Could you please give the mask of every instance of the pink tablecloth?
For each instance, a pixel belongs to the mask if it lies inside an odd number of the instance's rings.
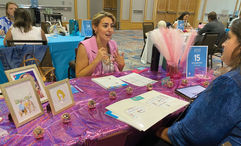
[[[73,144],[88,145],[106,145],[103,143],[98,143],[103,137],[108,136],[117,132],[124,131],[128,131],[118,135],[120,136],[114,141],[117,145],[124,145],[126,137],[135,130],[126,124],[117,120],[107,116],[104,114],[106,111],[105,107],[119,100],[136,96],[143,93],[147,91],[145,87],[138,87],[131,85],[135,92],[131,95],[126,94],[125,87],[121,88],[115,90],[117,94],[117,100],[109,100],[109,92],[93,82],[92,82],[90,77],[83,77],[85,78],[71,79],[69,84],[76,85],[82,89],[83,89],[84,93],[80,92],[73,95],[76,103],[73,107],[63,112],[67,112],[70,113],[72,119],[69,124],[63,124],[60,117],[61,113],[53,117],[52,114],[47,112],[46,107],[47,103],[43,105],[44,107],[45,114],[38,118],[18,128],[14,127],[16,126],[8,120],[8,114],[9,112],[4,101],[5,100],[0,100],[0,114],[4,119],[0,124],[0,128],[7,130],[10,135],[0,138],[0,145],[52,145],[56,144],[61,145],[69,145]],[[181,79],[179,80],[175,80],[175,86],[170,89],[162,85],[158,82],[154,84],[153,89],[170,95],[179,98],[173,91],[178,87],[181,87]],[[140,74],[153,79],[159,81],[166,76],[164,72],[155,73],[147,71]],[[33,129],[37,127],[38,125],[45,129],[44,138],[37,140],[33,137]],[[94,99],[96,102],[96,108],[91,110],[87,108],[87,103],[89,99]],[[189,85],[200,84],[202,81],[196,78],[189,80]],[[123,73],[113,74],[118,77],[129,73],[131,72],[121,72]],[[106,140],[107,141],[102,140],[102,142],[114,142]],[[212,80],[211,77],[207,79]],[[116,138],[113,135],[112,138]]]

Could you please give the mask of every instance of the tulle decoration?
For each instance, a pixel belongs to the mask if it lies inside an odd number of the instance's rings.
[[[161,29],[156,29],[152,31],[151,32],[151,38],[153,42],[159,51],[165,58],[169,67],[169,73],[174,74],[178,73],[178,71],[181,67],[181,70],[185,69],[186,65],[186,61],[190,48],[190,47],[193,43],[196,35],[197,34],[196,31],[192,30],[190,31],[188,35],[185,36],[184,33],[177,29],[175,29],[169,28],[171,29],[163,28],[159,28]]]

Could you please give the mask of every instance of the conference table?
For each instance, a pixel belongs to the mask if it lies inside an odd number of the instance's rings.
[[[52,36],[47,36],[49,49],[51,54],[53,65],[55,68],[55,72],[56,78],[57,80],[61,80],[67,78],[68,78],[68,69],[69,65],[68,63],[73,60],[75,60],[75,48],[77,48],[80,41],[84,40],[85,37],[80,35],[81,36],[68,36],[54,35],[50,35]],[[1,48],[4,47],[3,42],[3,38],[0,38],[0,46]],[[1,63],[0,65],[1,67]]]
[[[73,94],[75,102],[74,106],[57,115],[53,116],[51,112],[47,111],[46,107],[48,103],[43,103],[44,114],[36,119],[31,121],[24,125],[18,128],[16,128],[14,124],[8,120],[9,111],[3,99],[0,100],[0,117],[3,117],[3,121],[0,122],[0,130],[5,129],[8,133],[8,135],[0,138],[0,145],[72,145],[72,144],[97,146],[104,145],[102,146],[110,145],[121,146],[125,145],[127,146],[136,145],[142,137],[144,132],[141,132],[118,120],[104,114],[106,111],[105,107],[118,101],[124,99],[134,97],[143,93],[147,92],[147,88],[145,86],[139,87],[129,84],[129,86],[133,88],[134,93],[130,95],[126,93],[126,87],[114,89],[118,97],[114,100],[109,98],[109,92],[111,91],[106,90],[92,81],[91,82],[91,77],[82,77],[80,78],[70,79],[70,85],[77,86],[84,91]],[[164,86],[159,82],[166,76],[166,71],[152,72],[148,70],[139,74],[144,76],[159,81],[153,84],[153,90],[161,92],[183,100],[186,100],[173,92],[177,88],[184,86],[181,84],[182,78],[173,80],[174,86],[171,88]],[[204,81],[208,80],[209,81],[213,80],[212,75],[207,78],[201,78],[198,76],[188,79],[188,85],[193,85],[200,84]],[[41,126],[44,130],[44,136],[40,139],[35,139],[33,135],[33,131],[37,126]],[[71,117],[70,123],[64,124],[61,119],[62,113],[69,113]],[[96,103],[96,108],[92,109],[89,109],[87,104],[90,99],[94,100]],[[115,73],[112,75],[119,77],[130,73],[133,71],[125,71],[127,72]],[[177,115],[182,109],[170,115]],[[162,125],[162,119],[158,125]]]

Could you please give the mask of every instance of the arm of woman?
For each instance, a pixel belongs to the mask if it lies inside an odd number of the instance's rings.
[[[41,28],[41,36],[43,41],[47,41],[47,39],[43,30]]]
[[[76,77],[87,76],[91,76],[95,69],[102,59],[102,56],[106,55],[105,49],[103,48],[99,49],[96,57],[89,65],[89,61],[87,53],[85,47],[83,45],[79,45],[79,46],[76,57],[76,70],[75,68]]]
[[[7,46],[7,40],[13,40],[11,32],[11,28],[10,28],[7,33],[4,39],[4,46]]]
[[[124,58],[124,53],[121,53],[121,55],[119,54],[118,47],[116,51],[114,54],[114,58],[117,64],[119,70],[122,71],[125,65]]]
[[[241,102],[240,99],[241,92],[236,82],[230,78],[226,76],[220,76],[203,92],[199,95],[197,99],[192,103],[187,113],[183,119],[175,123],[169,128],[162,132],[161,136],[164,140],[168,141],[168,139],[175,145],[217,145],[225,138],[235,125],[239,121],[241,116],[240,109]]]

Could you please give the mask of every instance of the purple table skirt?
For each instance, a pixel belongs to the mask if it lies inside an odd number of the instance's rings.
[[[129,85],[134,89],[134,93],[131,95],[126,94],[125,87],[121,88],[115,90],[117,94],[117,99],[113,100],[109,99],[109,92],[98,85],[91,81],[91,77],[84,77],[70,80],[70,84],[75,85],[83,89],[84,93],[81,92],[74,94],[75,106],[72,107],[63,112],[63,113],[68,112],[71,116],[71,122],[67,124],[63,124],[61,120],[61,113],[53,117],[52,114],[47,112],[46,107],[47,103],[43,104],[44,110],[44,114],[36,119],[18,128],[16,128],[14,124],[8,120],[8,114],[9,112],[4,100],[0,100],[0,115],[4,120],[0,124],[0,128],[7,130],[10,135],[0,138],[0,145],[70,145],[74,144],[87,145],[96,145],[99,139],[100,141],[104,136],[109,136],[117,132],[126,131],[122,136],[122,143],[117,141],[118,145],[123,145],[123,141],[125,141],[126,136],[134,130],[134,129],[126,124],[115,119],[105,115],[106,110],[105,107],[113,103],[123,99],[133,97],[143,93],[147,91],[145,87],[137,87],[133,85]],[[173,81],[175,82],[174,87],[170,89],[160,84],[161,79],[166,76],[165,72],[153,72],[147,71],[140,74],[150,78],[159,81],[153,85],[153,90],[159,91],[166,94],[185,100],[174,93],[174,90],[178,87],[182,87],[181,83],[181,79]],[[45,129],[44,138],[38,140],[34,138],[33,133],[33,129],[38,126],[40,126]],[[204,80],[208,80],[210,81],[214,78],[200,79],[196,77],[192,79],[188,79],[188,85],[193,85],[200,84]],[[87,102],[91,99],[96,100],[96,109],[88,109]],[[115,73],[114,75],[118,77],[130,73],[130,72]]]

